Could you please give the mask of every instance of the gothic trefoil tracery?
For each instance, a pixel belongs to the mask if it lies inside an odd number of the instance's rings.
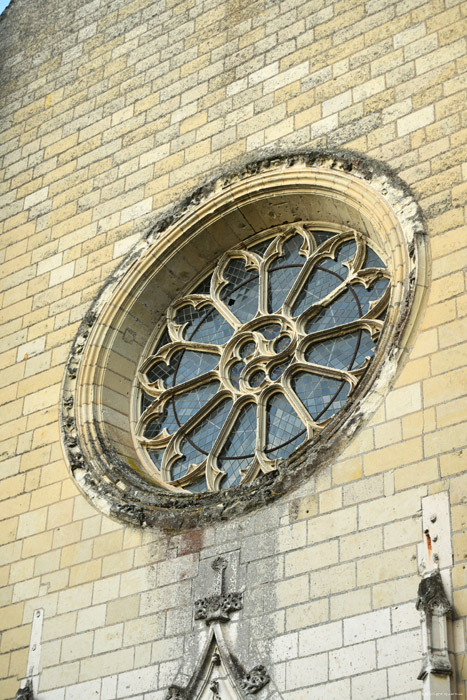
[[[156,477],[168,488],[190,491],[215,491],[240,483],[249,483],[260,473],[274,470],[278,459],[286,458],[306,440],[315,440],[336,413],[350,400],[372,357],[383,326],[390,295],[389,275],[384,262],[361,232],[301,221],[267,230],[223,255],[212,273],[170,305],[165,326],[159,330],[153,353],[142,361],[138,375],[142,396],[142,410],[136,429],[136,437],[150,459]]]

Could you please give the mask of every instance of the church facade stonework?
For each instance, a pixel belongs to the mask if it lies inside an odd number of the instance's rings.
[[[1,430],[0,547],[0,698],[136,700],[349,700],[466,698],[467,539],[466,321],[465,4],[455,0],[223,0],[13,0],[0,18],[0,175]]]

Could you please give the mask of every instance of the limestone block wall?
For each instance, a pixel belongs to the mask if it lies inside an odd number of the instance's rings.
[[[0,571],[0,698],[12,699],[26,675],[34,610],[44,610],[36,691],[42,700],[107,699],[164,700],[171,682],[188,682],[209,631],[204,622],[193,620],[193,602],[213,587],[211,563],[216,556],[226,556],[228,590],[244,590],[244,606],[225,627],[225,636],[246,669],[264,663],[272,680],[256,697],[284,700],[422,698],[422,682],[417,680],[422,656],[419,615],[414,606],[425,553],[423,529],[436,493],[447,492],[450,511],[441,517],[440,564],[454,611],[450,632],[452,697],[465,698],[467,589],[466,572],[466,383],[467,315],[466,174],[465,3],[453,0],[94,0],[14,0],[0,19],[1,68],[0,203],[0,402],[1,406]],[[423,212],[431,256],[426,307],[398,379],[370,420],[337,459],[284,498],[245,517],[181,533],[129,528],[104,516],[81,495],[62,457],[58,419],[60,385],[73,338],[95,295],[127,253],[161,213],[211,177],[265,154],[299,148],[348,149],[389,165],[411,188]]]

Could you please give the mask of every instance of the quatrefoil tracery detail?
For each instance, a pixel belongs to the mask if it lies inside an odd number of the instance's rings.
[[[344,233],[305,222],[266,230],[247,246],[231,250],[222,256],[213,272],[190,293],[177,299],[167,311],[167,323],[152,355],[144,360],[137,375],[142,392],[142,410],[136,429],[136,437],[153,461],[157,478],[169,488],[197,491],[215,490],[254,479],[258,473],[274,470],[277,460],[289,456],[305,439],[316,439],[326,424],[346,403],[369,364],[384,322],[390,291],[385,265],[361,233],[348,229]]]

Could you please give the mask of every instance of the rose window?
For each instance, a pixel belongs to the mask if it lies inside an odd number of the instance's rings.
[[[248,245],[230,250],[221,258],[213,272],[168,308],[166,326],[161,329],[153,353],[143,361],[138,375],[141,391],[141,413],[136,429],[137,439],[151,458],[157,478],[169,487],[195,492],[225,488],[254,479],[259,473],[274,470],[278,459],[286,458],[305,441],[315,440],[334,415],[346,404],[371,361],[388,306],[390,286],[385,264],[360,233],[314,230],[312,224],[302,223],[268,230]]]

